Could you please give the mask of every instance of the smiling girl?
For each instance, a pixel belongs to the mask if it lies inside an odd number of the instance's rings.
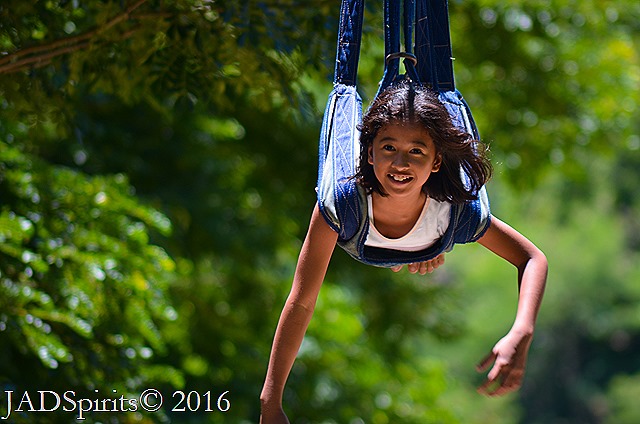
[[[494,364],[479,391],[488,395],[501,395],[519,388],[522,382],[527,356],[546,282],[547,262],[543,253],[529,240],[505,223],[490,214],[485,185],[491,174],[491,166],[480,143],[454,125],[446,108],[434,93],[424,87],[406,81],[391,86],[379,95],[364,116],[361,126],[359,167],[355,179],[359,187],[354,195],[363,218],[354,234],[347,239],[339,236],[340,220],[332,197],[323,195],[321,190],[298,261],[291,291],[284,307],[276,330],[266,378],[261,395],[261,424],[289,423],[282,407],[282,397],[285,384],[309,323],[336,243],[357,260],[373,265],[389,267],[396,271],[404,264],[409,264],[410,271],[429,271],[441,264],[444,253],[451,250],[454,244],[477,242],[515,266],[518,271],[519,297],[515,320],[510,330],[478,365],[478,371],[484,371]]]

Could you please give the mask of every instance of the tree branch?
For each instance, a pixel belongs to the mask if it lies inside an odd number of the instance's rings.
[[[32,66],[39,67],[51,62],[54,57],[69,53],[86,48],[91,44],[91,39],[120,23],[130,19],[133,12],[148,0],[137,0],[124,11],[112,18],[103,25],[81,34],[60,40],[56,40],[45,44],[30,47],[22,50],[18,50],[0,59],[0,74],[4,74],[16,72]],[[131,34],[127,33],[124,38],[129,38]]]
[[[12,73],[27,68],[31,65],[39,67],[49,64],[54,57],[68,53],[88,47],[90,43],[89,41],[83,41],[71,46],[68,46],[53,50],[46,53],[11,62],[0,66],[0,74]]]

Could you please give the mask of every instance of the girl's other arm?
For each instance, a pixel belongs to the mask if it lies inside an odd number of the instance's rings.
[[[338,234],[329,227],[316,205],[314,209],[308,231],[299,256],[291,290],[284,307],[278,323],[272,347],[266,378],[260,398],[262,407],[261,424],[276,423],[289,423],[282,409],[282,398],[285,384],[296,357],[314,310],[318,295],[326,273],[328,265],[337,241]]]
[[[479,388],[480,392],[489,395],[501,395],[516,390],[521,386],[524,375],[528,350],[532,340],[537,315],[541,304],[547,277],[548,266],[546,257],[532,242],[505,223],[492,216],[490,227],[478,242],[482,245],[514,265],[518,270],[519,297],[515,321],[509,333],[497,343],[489,354],[478,366],[478,371],[484,371],[493,365],[485,383]]]

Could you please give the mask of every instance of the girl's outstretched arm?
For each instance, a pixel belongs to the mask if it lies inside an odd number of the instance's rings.
[[[316,205],[314,209],[308,231],[299,256],[291,291],[287,299],[278,323],[274,339],[266,378],[261,395],[261,424],[272,424],[289,423],[282,409],[282,397],[285,384],[296,357],[314,310],[318,295],[326,273],[328,265],[337,241],[338,234],[329,227]]]
[[[532,242],[505,223],[492,216],[490,227],[478,241],[482,245],[511,263],[518,269],[519,297],[515,321],[509,333],[498,342],[491,351],[478,365],[478,371],[485,371],[493,364],[485,382],[478,390],[483,394],[492,395],[502,395],[518,389],[522,383],[528,352],[533,336],[537,314],[541,303],[546,283],[548,266],[546,257]]]

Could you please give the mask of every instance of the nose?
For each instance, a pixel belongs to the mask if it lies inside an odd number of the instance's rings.
[[[393,162],[393,166],[399,170],[404,170],[409,168],[409,159],[407,155],[401,152],[398,152],[394,157]]]

